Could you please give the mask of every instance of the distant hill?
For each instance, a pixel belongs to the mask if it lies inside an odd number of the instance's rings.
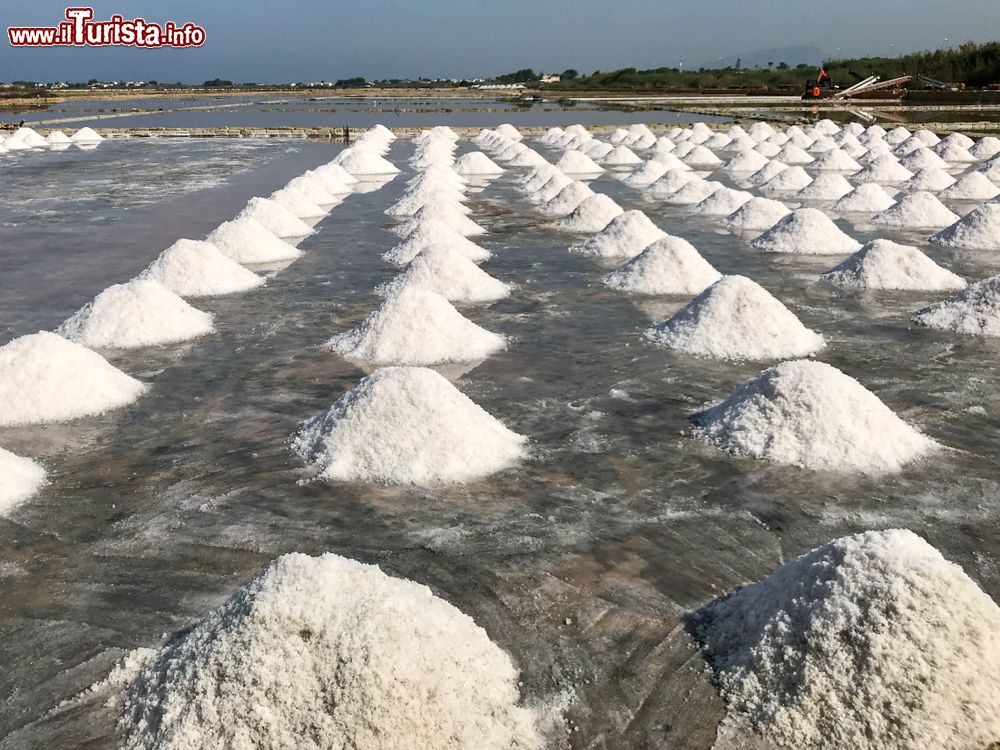
[[[741,68],[767,68],[769,63],[777,64],[783,61],[792,67],[802,64],[818,66],[831,56],[814,46],[795,46],[753,51],[734,56],[702,61],[698,67],[703,67],[707,69],[713,69],[733,67],[739,59]]]

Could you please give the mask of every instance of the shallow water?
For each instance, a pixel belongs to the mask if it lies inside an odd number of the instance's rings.
[[[286,444],[299,421],[324,410],[364,374],[319,346],[330,334],[351,327],[378,302],[371,290],[395,272],[378,257],[397,242],[382,211],[400,195],[407,173],[375,191],[349,196],[301,245],[307,254],[252,293],[194,303],[217,314],[219,334],[180,346],[109,355],[119,367],[152,383],[150,394],[129,408],[67,425],[0,430],[0,446],[44,461],[53,484],[0,525],[0,748],[112,748],[114,714],[100,694],[54,708],[101,678],[126,649],[155,644],[217,605],[275,555],[335,551],[426,584],[477,620],[517,660],[528,702],[569,705],[566,741],[572,748],[712,747],[722,709],[682,617],[735,586],[762,577],[785,560],[834,537],[863,529],[902,526],[914,529],[958,563],[995,598],[1000,598],[1000,569],[997,342],[918,329],[908,323],[911,313],[942,294],[849,293],[816,283],[816,275],[841,259],[774,258],[679,208],[656,205],[607,174],[592,184],[627,207],[643,208],[661,228],[690,240],[718,269],[756,278],[830,342],[818,357],[854,375],[904,417],[950,448],[894,477],[878,480],[802,471],[729,456],[689,437],[687,415],[726,396],[765,365],[694,359],[652,346],[641,332],[683,305],[684,299],[631,297],[605,288],[599,280],[608,267],[565,251],[580,238],[547,230],[513,186],[511,171],[471,198],[474,218],[491,230],[482,244],[495,253],[483,268],[518,287],[506,302],[463,309],[476,323],[511,336],[510,349],[457,377],[458,388],[533,442],[533,459],[524,466],[467,486],[426,489],[298,482],[306,474]],[[118,219],[80,228],[81,204],[114,201],[76,189],[49,221],[4,228],[0,288],[5,337],[55,324],[107,284],[127,279],[178,236],[201,236],[246,202],[334,155],[336,145],[268,143],[241,158],[250,167],[214,189],[186,192],[177,180],[146,205],[93,207]],[[1000,261],[930,246],[931,256],[973,280],[997,272]],[[230,143],[178,143],[175,159],[194,147],[228,160]],[[400,164],[412,147],[399,142],[389,156]],[[873,236],[867,228],[842,224],[861,241]],[[78,172],[68,168],[63,184],[74,186]],[[137,166],[151,157],[137,150]]]

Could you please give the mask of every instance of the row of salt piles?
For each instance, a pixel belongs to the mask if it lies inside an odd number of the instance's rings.
[[[375,290],[384,299],[362,322],[328,340],[327,346],[345,358],[377,369],[322,413],[300,424],[291,446],[318,478],[330,481],[353,481],[429,485],[475,481],[519,463],[526,455],[526,438],[510,430],[430,367],[455,363],[476,363],[507,347],[506,337],[484,329],[462,314],[454,305],[484,305],[509,296],[511,288],[477,266],[492,255],[475,241],[487,231],[473,220],[466,204],[471,189],[480,189],[506,170],[497,161],[510,165],[536,163],[532,152],[517,148],[519,133],[497,129],[494,139],[478,138],[476,143],[492,152],[496,161],[481,151],[470,151],[455,159],[458,138],[450,128],[438,126],[413,137],[414,152],[409,162],[415,173],[398,199],[384,212],[399,222],[392,230],[401,240],[382,257],[401,272]]]
[[[133,403],[149,387],[116,368],[94,350],[129,349],[176,343],[205,336],[215,331],[213,316],[194,307],[185,300],[247,292],[266,283],[255,270],[271,270],[292,262],[302,254],[295,244],[314,232],[313,226],[349,193],[360,177],[387,174],[385,166],[362,155],[380,156],[394,137],[389,130],[377,125],[329,163],[298,176],[266,198],[253,197],[237,217],[219,226],[204,240],[180,239],[160,254],[145,270],[129,282],[110,286],[68,318],[54,333],[43,332],[19,337],[0,348],[0,426],[8,426],[60,422],[96,415]],[[8,509],[37,492],[45,481],[45,470],[33,461],[2,451],[0,463],[12,479],[0,491],[0,511]],[[338,163],[348,161],[354,172]]]
[[[21,126],[8,136],[0,136],[0,154],[14,152],[44,149],[58,151],[63,151],[73,146],[86,150],[96,148],[105,138],[87,126],[78,130],[71,136],[67,136],[62,130],[55,130],[44,137],[29,126]]]

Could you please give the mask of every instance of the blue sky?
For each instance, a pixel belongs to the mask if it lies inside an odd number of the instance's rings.
[[[93,5],[98,21],[114,13],[156,21],[192,21],[207,28],[208,42],[197,50],[69,49],[13,49],[5,39],[0,47],[0,79],[73,80],[130,78],[193,82],[219,77],[240,81],[274,82],[352,77],[458,77],[496,74],[524,67],[558,72],[570,66],[586,72],[624,67],[693,66],[762,49],[813,46],[832,54],[878,54],[936,47],[974,40],[1000,39],[1000,0],[946,0],[934,4],[909,0],[831,0],[827,3],[799,0],[507,0],[355,0],[349,3],[336,0],[163,0],[152,2],[98,0]],[[2,25],[53,25],[63,18],[66,3],[47,0],[3,0]]]

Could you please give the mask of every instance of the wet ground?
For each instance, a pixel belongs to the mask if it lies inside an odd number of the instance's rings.
[[[566,252],[579,237],[549,231],[517,191],[511,171],[472,197],[473,217],[491,231],[481,243],[495,254],[483,268],[517,287],[510,300],[462,311],[477,323],[511,337],[511,348],[456,377],[459,389],[533,442],[533,459],[523,466],[470,485],[433,489],[297,482],[306,474],[286,445],[298,422],[325,409],[365,374],[318,345],[357,322],[378,302],[371,290],[395,272],[378,257],[397,241],[383,210],[400,195],[406,174],[372,192],[350,195],[301,246],[307,254],[253,293],[195,303],[217,314],[218,335],[179,346],[108,355],[117,366],[152,383],[150,394],[129,408],[67,425],[0,430],[0,446],[41,460],[51,472],[52,484],[0,525],[0,748],[113,748],[114,712],[99,694],[59,706],[102,677],[125,650],[156,644],[218,604],[277,554],[334,551],[423,583],[476,619],[521,666],[527,702],[568,706],[565,739],[572,748],[711,748],[723,710],[683,622],[685,614],[818,544],[861,529],[903,526],[915,530],[961,565],[994,599],[1000,599],[1000,499],[998,342],[914,328],[908,316],[941,294],[844,292],[817,283],[817,274],[840,260],[767,257],[683,209],[652,204],[608,174],[592,184],[625,206],[641,208],[664,230],[688,238],[721,272],[751,275],[830,341],[819,357],[858,378],[901,415],[950,448],[886,480],[802,471],[728,456],[689,437],[687,415],[722,398],[765,365],[695,359],[652,346],[641,333],[687,300],[625,296],[600,284],[608,266]],[[202,157],[241,164],[223,185],[188,193],[185,178],[136,180],[130,205],[117,205],[80,181],[83,167],[65,167],[63,203],[44,222],[6,217],[0,236],[0,310],[6,339],[57,323],[106,285],[129,278],[179,236],[199,237],[235,213],[250,196],[267,194],[295,174],[332,158],[338,146],[269,142],[248,153],[227,142],[170,144],[178,161],[200,148]],[[927,247],[932,257],[975,281],[1000,270],[1000,260]],[[131,161],[139,172],[152,153],[125,141],[126,151],[98,150],[95,157]],[[398,142],[388,157],[401,164],[412,146]],[[841,224],[861,241],[874,236],[865,227]],[[10,182],[0,185],[0,210],[8,212]],[[114,220],[82,224],[88,210]],[[881,233],[889,238],[919,240],[921,235]]]

